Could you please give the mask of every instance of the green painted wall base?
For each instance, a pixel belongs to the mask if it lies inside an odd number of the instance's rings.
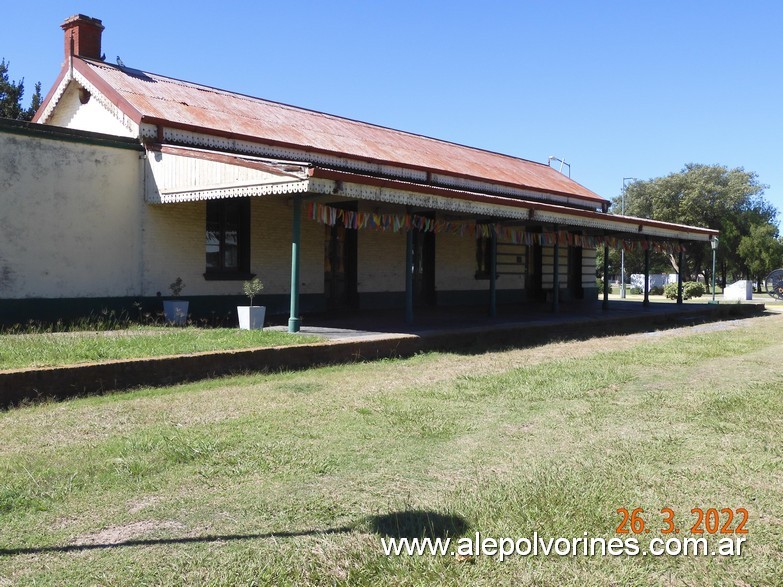
[[[15,324],[40,323],[71,322],[89,318],[100,320],[122,317],[141,322],[162,321],[162,301],[168,297],[102,297],[98,298],[68,298],[0,299],[0,326],[10,326]],[[189,301],[189,317],[193,322],[217,326],[236,326],[238,322],[236,306],[248,304],[248,298],[242,295],[204,296],[184,296],[180,299]],[[285,294],[260,296],[254,299],[254,304],[267,306],[267,323],[283,323],[287,320],[289,309],[289,296]],[[324,296],[319,294],[302,294],[300,298],[300,314],[322,313],[327,309]]]
[[[163,322],[162,301],[167,297],[101,297],[97,298],[70,298],[0,299],[0,326],[24,325],[30,322],[48,324],[59,321],[71,322],[89,318],[100,320],[122,317],[142,323],[156,321]],[[236,326],[238,322],[236,306],[247,305],[248,299],[241,295],[201,296],[185,296],[181,299],[189,301],[189,317],[193,322],[213,326]],[[359,294],[359,310],[376,310],[405,309],[405,291],[395,292],[367,292]],[[453,290],[436,292],[438,306],[489,306],[489,291]],[[254,303],[267,306],[267,324],[287,324],[290,307],[288,294],[260,295]],[[324,294],[301,294],[300,299],[300,315],[304,316],[328,312]],[[529,302],[525,290],[497,290],[497,304],[523,304]],[[580,305],[589,305],[599,303],[597,289],[585,287],[583,300],[572,300],[565,290],[561,290],[561,300]]]

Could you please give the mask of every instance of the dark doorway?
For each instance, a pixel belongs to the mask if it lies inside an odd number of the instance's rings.
[[[435,283],[435,234],[431,232],[424,232],[416,230],[413,233],[413,301],[415,306],[432,306],[436,304]]]
[[[545,295],[542,285],[543,257],[541,244],[532,244],[527,247],[527,271],[525,285],[528,299],[534,301],[544,301]]]
[[[325,226],[324,273],[324,290],[328,309],[358,309],[357,280],[357,231],[345,228],[341,223],[334,226]]]
[[[568,279],[568,289],[573,299],[580,300],[584,298],[584,291],[582,285],[582,247],[568,247],[568,266],[569,270]]]

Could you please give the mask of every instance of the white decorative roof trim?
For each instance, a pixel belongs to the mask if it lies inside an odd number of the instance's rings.
[[[65,75],[57,87],[54,94],[40,117],[39,122],[46,123],[51,117],[57,105],[66,91],[68,85],[72,79],[70,75]]]
[[[534,219],[538,221],[569,226],[578,226],[615,232],[621,232],[642,237],[658,237],[670,239],[678,239],[694,241],[710,241],[710,235],[676,228],[669,229],[647,225],[643,225],[643,230],[638,232],[638,223],[632,222],[622,222],[615,219],[610,215],[599,218],[591,218],[563,213],[535,210]]]
[[[592,203],[588,200],[545,192],[541,192],[440,174],[429,174],[425,171],[368,162],[309,151],[305,149],[290,149],[223,137],[166,127],[163,132],[163,140],[167,141],[234,152],[241,152],[273,158],[295,160],[332,168],[346,169],[364,173],[374,173],[406,180],[422,182],[436,181],[442,185],[448,185],[468,191],[482,191],[507,196],[579,206],[584,209],[596,209],[600,207],[600,202]],[[142,136],[153,138],[157,136],[157,128],[153,125],[143,125]]]
[[[121,109],[113,103],[91,83],[77,70],[73,70],[71,75],[78,84],[89,91],[93,98],[97,100],[108,112],[135,136],[139,136],[139,126],[123,113]]]
[[[594,210],[601,207],[596,203],[591,203],[583,199],[557,194],[545,193],[517,188],[461,178],[442,174],[432,174],[432,180],[438,184],[465,191],[479,191],[495,193],[501,195],[526,199],[540,200],[543,198],[552,203],[563,204],[590,210]]]
[[[140,138],[157,138],[157,125],[142,122],[140,129]]]
[[[500,218],[524,220],[528,218],[528,210],[524,208],[513,208],[433,195],[416,193],[411,191],[344,182],[340,190],[336,191],[337,181],[315,178],[310,180],[310,191],[319,194],[339,195],[354,198],[410,206],[427,208],[472,215],[490,216]]]
[[[254,185],[215,189],[183,191],[159,192],[148,193],[146,202],[154,204],[165,204],[242,197],[277,195],[308,192],[309,187],[309,180],[302,181],[263,185]]]

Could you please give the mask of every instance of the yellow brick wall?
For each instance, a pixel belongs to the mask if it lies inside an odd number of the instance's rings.
[[[292,223],[292,209],[290,197],[271,197],[269,198],[253,198],[251,212],[251,271],[257,274],[265,285],[265,293],[290,293],[290,286]],[[324,226],[305,217],[303,205],[303,215],[301,227],[300,272],[300,294],[324,293]]]
[[[462,236],[451,234],[436,234],[435,274],[436,290],[443,291],[485,290],[489,288],[487,280],[475,280],[476,264],[476,245],[475,238],[468,236]]]
[[[358,231],[358,281],[357,288],[359,292],[397,292],[405,290],[405,274],[406,236],[404,232],[383,232],[367,229]]]
[[[477,291],[490,289],[488,279],[475,279],[476,267],[476,242],[474,237],[451,234],[437,234],[436,239],[436,290],[443,291]],[[522,247],[519,254],[524,257],[518,274],[512,275],[501,275],[496,282],[498,289],[523,289],[525,284],[524,277],[524,259],[525,251]],[[498,267],[498,271],[512,271],[511,267]],[[506,250],[503,243],[499,243],[498,251]]]
[[[405,290],[405,272],[406,236],[404,232],[395,233],[391,231],[384,232],[371,229],[359,229],[357,237],[357,289],[359,293],[382,292],[399,292]],[[358,201],[358,211],[367,212],[374,212],[377,208],[377,203],[366,201]],[[405,208],[399,207],[384,207],[384,212],[403,213]]]
[[[155,295],[159,290],[164,296],[169,294],[168,285],[179,276],[187,285],[182,295],[230,295],[241,294],[241,281],[208,281],[204,279],[205,265],[205,236],[206,202],[185,203],[146,206],[144,233],[145,295]],[[250,269],[264,282],[264,294],[284,294],[290,291],[292,218],[291,197],[251,197],[251,236]],[[323,226],[303,217],[302,224],[302,242],[300,256],[300,293],[323,293]]]

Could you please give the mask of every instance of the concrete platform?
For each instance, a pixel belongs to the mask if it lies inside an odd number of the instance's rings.
[[[586,340],[602,336],[650,331],[762,315],[765,310],[764,304],[685,304],[657,303],[645,308],[639,302],[613,301],[609,310],[566,308],[555,315],[543,308],[512,309],[500,307],[496,318],[488,318],[480,308],[449,308],[417,313],[415,324],[405,324],[399,312],[360,312],[342,316],[338,314],[305,318],[301,334],[317,334],[326,338],[326,342],[291,346],[202,353],[37,369],[26,369],[0,372],[0,409],[38,398],[65,398],[147,386],[161,386],[233,374],[304,369],[320,365],[346,363],[392,357],[406,357],[420,352],[436,350],[474,354],[501,348],[532,346],[556,340]],[[284,325],[269,327],[284,330]]]

